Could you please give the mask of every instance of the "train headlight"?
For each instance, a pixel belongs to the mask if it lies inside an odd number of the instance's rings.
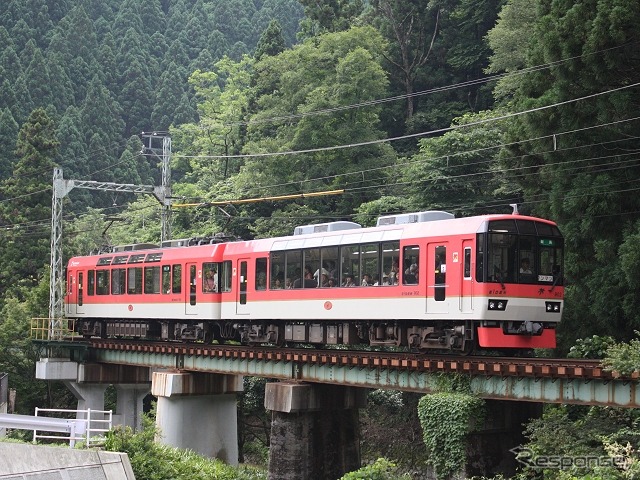
[[[561,307],[561,303],[559,302],[545,302],[546,312],[549,313],[560,313]]]
[[[507,306],[507,300],[503,299],[489,299],[488,302],[488,310],[499,311],[505,311]]]

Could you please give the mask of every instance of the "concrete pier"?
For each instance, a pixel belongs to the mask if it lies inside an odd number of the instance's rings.
[[[119,425],[128,426],[137,431],[141,428],[142,420],[142,402],[144,398],[150,391],[151,384],[149,367],[128,366],[111,364],[79,364],[64,358],[42,358],[36,365],[36,379],[62,381],[77,398],[77,410],[104,410],[104,394],[109,385],[114,385],[117,393],[116,411],[113,417],[113,425]]]
[[[335,480],[348,472],[359,469],[361,465],[360,444],[359,409],[366,406],[366,389],[333,385],[285,382],[266,384],[265,408],[272,411],[269,464],[269,480],[287,480],[300,478],[323,480]]]
[[[233,466],[238,466],[237,400],[235,395],[243,391],[243,376],[217,374],[154,372],[152,379],[152,394],[158,397],[156,423],[160,430],[160,442],[174,447],[190,449],[203,455],[219,459]]]
[[[483,426],[480,430],[469,435],[466,447],[467,460],[463,474],[466,479],[475,476],[493,476],[501,474],[507,478],[512,477],[515,473],[518,465],[514,453],[509,451],[524,443],[525,439],[523,434],[524,426],[529,420],[541,417],[543,404],[531,402],[515,402],[499,400],[486,400],[486,414]]]

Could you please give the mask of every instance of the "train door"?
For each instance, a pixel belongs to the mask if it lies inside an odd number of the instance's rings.
[[[238,284],[236,290],[238,294],[236,305],[236,314],[249,314],[247,289],[248,285],[248,269],[249,259],[239,259],[237,269],[238,275],[236,276]]]
[[[185,272],[188,282],[185,282],[189,287],[184,289],[185,293],[185,314],[190,315],[195,315],[197,312],[197,267],[196,263],[187,263],[185,266]]]
[[[84,272],[77,272],[77,291],[76,314],[84,314],[84,294],[85,290],[84,285],[85,287],[84,278]]]
[[[66,286],[66,293],[65,297],[66,301],[66,314],[73,314],[77,308],[77,293],[75,283],[75,278],[76,272],[72,270],[68,270],[66,276],[67,283]]]
[[[427,283],[426,311],[430,314],[443,314],[449,312],[449,295],[448,274],[447,267],[451,263],[448,255],[451,255],[448,248],[447,242],[441,242],[437,243],[431,243],[427,245],[426,275],[421,275]]]
[[[460,311],[463,313],[471,313],[473,310],[473,296],[472,259],[472,250],[473,240],[468,239],[463,240],[462,249],[462,258],[459,258],[460,262],[460,277],[461,281],[460,306]],[[457,261],[454,257],[453,262]]]

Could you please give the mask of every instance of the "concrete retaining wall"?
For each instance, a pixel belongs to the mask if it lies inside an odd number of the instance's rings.
[[[135,480],[133,472],[127,455],[122,453],[74,450],[67,447],[54,447],[7,443],[0,443],[0,479],[5,480],[83,480],[87,479],[98,480]]]

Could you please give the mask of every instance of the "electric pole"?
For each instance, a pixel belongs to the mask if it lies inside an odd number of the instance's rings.
[[[161,243],[171,239],[171,169],[170,165],[171,155],[171,138],[168,132],[142,132],[143,146],[142,154],[152,154],[161,160],[162,175],[161,182],[161,188],[163,189],[164,201],[162,208],[162,218]]]

